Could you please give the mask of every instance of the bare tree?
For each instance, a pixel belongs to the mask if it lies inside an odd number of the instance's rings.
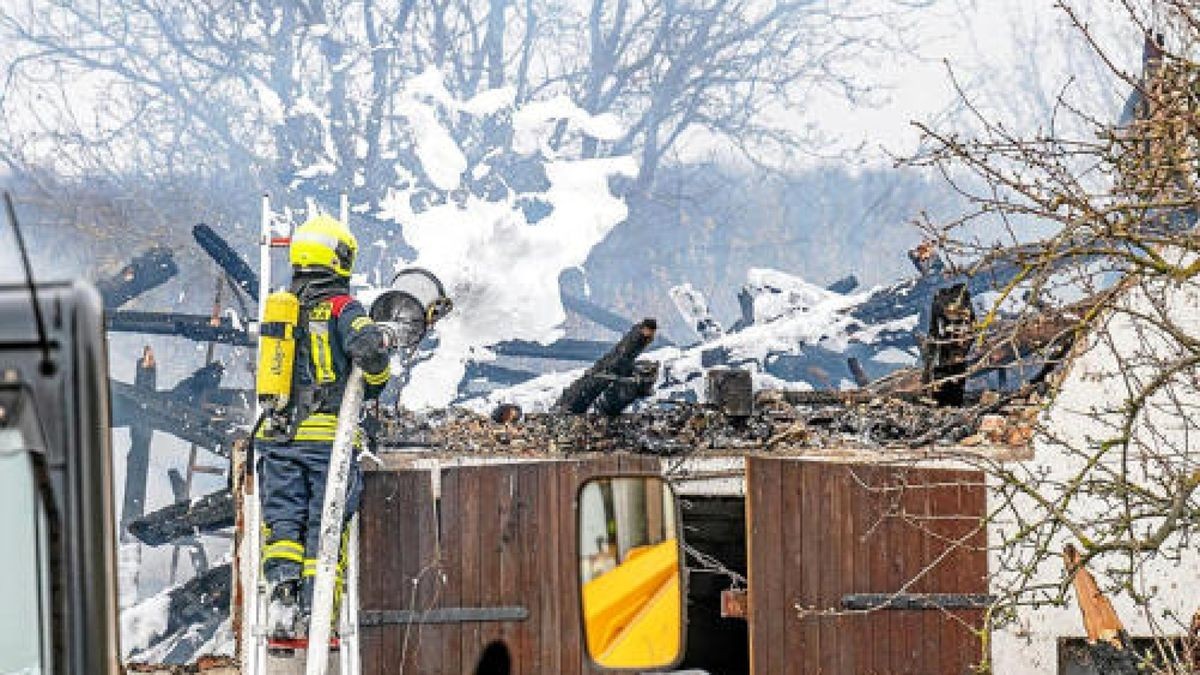
[[[614,142],[560,133],[554,149],[580,158],[631,153],[639,160],[638,187],[648,191],[659,168],[686,133],[698,132],[757,157],[811,148],[812,141],[784,113],[813,87],[835,87],[852,96],[856,89],[838,72],[847,61],[898,44],[901,11],[913,7],[912,0],[889,1],[866,13],[850,13],[849,2],[716,0],[596,0],[588,5],[557,0],[308,0],[300,3],[277,0],[126,0],[114,3],[26,3],[0,9],[0,33],[11,46],[0,97],[9,130],[2,157],[14,169],[37,165],[73,175],[163,175],[196,177],[242,170],[259,188],[289,190],[317,198],[345,190],[374,210],[390,187],[410,179],[412,128],[404,113],[405,83],[431,67],[441,72],[451,95],[465,100],[483,91],[510,86],[516,103],[564,95],[590,114],[614,113],[628,131]],[[493,129],[445,110],[443,121],[465,147],[492,148],[495,143],[472,142]]]
[[[1191,51],[1200,35],[1200,14],[1191,2],[1121,3],[1147,37],[1142,74],[1125,68],[1092,37],[1087,17],[1066,1],[1060,8],[1111,69],[1113,87],[1134,91],[1121,121],[1089,118],[1065,96],[1058,101],[1056,115],[1073,116],[1092,130],[1086,137],[1065,137],[1054,124],[1035,138],[1017,137],[1001,122],[978,114],[979,136],[966,138],[923,127],[929,148],[913,162],[940,169],[976,206],[953,223],[928,224],[928,234],[961,263],[1010,264],[1018,271],[977,322],[980,346],[1015,344],[1020,333],[1053,318],[1055,350],[1037,356],[1062,364],[1040,421],[1034,458],[1023,463],[968,459],[984,468],[994,481],[992,508],[995,583],[1003,593],[992,625],[1015,619],[1067,601],[1076,565],[1065,572],[1059,558],[1065,542],[1079,548],[1082,562],[1099,571],[1142,630],[1160,638],[1186,634],[1200,600],[1170,589],[1171,576],[1196,567],[1194,545],[1200,530],[1200,447],[1197,443],[1200,397],[1200,245],[1195,228],[1200,200],[1196,187],[1200,141],[1200,70]],[[1171,640],[1159,642],[1156,664],[1165,672],[1194,672],[1190,655]],[[976,354],[976,364],[988,364],[987,354]]]

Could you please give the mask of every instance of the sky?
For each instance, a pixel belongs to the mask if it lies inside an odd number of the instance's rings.
[[[983,114],[1002,121],[1011,129],[1031,133],[1047,124],[1057,92],[1064,91],[1071,102],[1100,115],[1115,115],[1129,91],[1101,63],[1055,0],[929,0],[928,5],[912,11],[907,50],[857,60],[845,75],[868,92],[864,100],[850,100],[836,92],[818,90],[809,93],[777,118],[798,129],[811,125],[830,141],[819,153],[794,159],[788,164],[797,169],[816,162],[836,161],[855,166],[886,166],[919,150],[921,133],[912,122],[931,122],[941,129],[970,129],[971,119],[962,106],[964,93]],[[1085,16],[1096,39],[1118,66],[1136,72],[1140,65],[1141,40],[1139,32],[1114,0],[1071,0],[1081,17]],[[705,138],[692,136],[682,156],[696,159],[713,151],[713,145]],[[863,0],[863,12],[876,3]]]

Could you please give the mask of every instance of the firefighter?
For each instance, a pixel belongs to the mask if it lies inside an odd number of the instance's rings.
[[[256,434],[264,531],[263,572],[269,586],[268,630],[273,641],[305,638],[318,550],[323,503],[337,416],[352,364],[362,369],[366,399],[376,398],[389,380],[390,333],[371,320],[361,304],[349,294],[349,282],[357,251],[357,241],[345,224],[324,214],[309,220],[295,231],[288,254],[294,272],[289,290],[268,297],[260,342],[259,395],[278,384],[283,404],[267,413]],[[347,521],[359,505],[362,481],[357,459],[353,463],[347,491],[345,512]],[[344,536],[336,588],[341,586],[346,553]],[[272,318],[291,313],[291,319],[273,323]]]

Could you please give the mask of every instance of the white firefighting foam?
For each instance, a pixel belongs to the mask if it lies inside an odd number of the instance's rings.
[[[382,206],[380,216],[398,223],[405,241],[417,252],[415,258],[401,263],[430,269],[443,281],[456,309],[437,326],[438,345],[431,355],[416,364],[401,399],[406,406],[417,409],[444,406],[455,400],[468,360],[489,360],[488,346],[504,340],[521,339],[547,344],[561,337],[566,314],[560,299],[559,276],[565,269],[581,267],[590,253],[628,214],[625,202],[610,189],[610,178],[635,175],[636,163],[628,156],[580,160],[557,157],[548,140],[559,120],[580,135],[607,140],[620,132],[611,116],[591,116],[563,98],[534,102],[513,111],[511,125],[517,154],[538,164],[546,179],[540,190],[520,190],[505,186],[502,196],[479,197],[463,184],[464,176],[487,175],[501,147],[485,153],[474,167],[468,167],[463,150],[416,152],[422,171],[441,189],[454,190],[454,197],[422,210],[411,207],[415,188],[393,191]],[[450,99],[432,71],[424,74],[405,112],[421,122],[424,140],[443,146],[454,141],[439,120],[438,111],[450,109],[461,115],[490,115],[511,104],[511,97],[502,91],[460,104]],[[531,223],[523,208],[535,200],[547,214]]]

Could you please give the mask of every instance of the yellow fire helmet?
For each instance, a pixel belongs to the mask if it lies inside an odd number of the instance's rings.
[[[293,233],[289,254],[290,262],[294,268],[322,268],[331,270],[343,277],[350,277],[358,249],[357,240],[345,224],[328,215],[320,215],[308,220]]]

